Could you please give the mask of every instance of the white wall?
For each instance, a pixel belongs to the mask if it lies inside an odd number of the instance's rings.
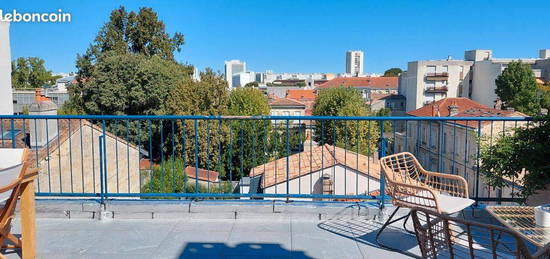
[[[289,181],[289,194],[322,194],[321,176],[324,174],[332,175],[334,195],[362,195],[379,189],[380,185],[379,181],[355,170],[341,165],[336,165],[333,167],[327,168],[312,173],[306,172],[302,172],[303,176]],[[264,193],[271,194],[286,194],[286,181],[264,189]]]
[[[0,99],[0,114],[7,115],[13,115],[13,101],[11,79],[11,55],[9,35],[9,23],[0,21]]]

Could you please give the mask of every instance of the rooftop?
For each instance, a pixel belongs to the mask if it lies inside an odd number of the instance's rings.
[[[106,208],[110,218],[97,219],[99,204],[92,201],[64,200],[37,200],[37,248],[38,258],[243,258],[253,257],[300,258],[411,258],[406,255],[380,248],[376,245],[375,236],[385,220],[380,220],[378,206],[366,202],[350,203],[295,202],[291,203],[266,201],[157,201],[107,201]],[[381,238],[382,242],[396,246],[414,255],[420,254],[415,236],[402,230],[401,221],[390,227]],[[485,212],[475,211],[476,220],[496,224]],[[20,223],[17,215],[13,228],[13,233],[20,233]],[[20,258],[16,253],[7,253],[8,258]],[[391,212],[394,208],[387,208],[384,214]],[[408,221],[408,228],[412,230],[412,222]],[[475,214],[467,211],[466,218]]]
[[[327,82],[319,86],[319,88],[323,88],[338,87],[342,86],[345,87],[361,87],[366,88],[393,89],[397,89],[398,81],[398,77],[338,77]]]

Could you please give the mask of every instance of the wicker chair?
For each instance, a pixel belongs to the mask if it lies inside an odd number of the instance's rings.
[[[406,229],[406,224],[410,216],[410,212],[402,217],[392,220],[401,207],[412,208],[419,207],[429,209],[436,212],[446,214],[453,214],[461,211],[476,201],[469,199],[468,186],[464,178],[457,175],[445,174],[425,170],[411,153],[405,152],[387,156],[380,158],[381,170],[385,178],[385,185],[389,196],[391,196],[393,204],[396,208],[391,215],[378,232],[376,236],[376,240],[379,246],[393,250],[397,250],[380,242],[379,238],[383,231],[391,224],[404,219],[403,226],[409,233],[415,233]]]
[[[508,228],[463,220],[438,213],[432,210],[420,208],[415,208],[411,210],[414,227],[420,249],[422,254],[422,258],[524,258],[528,259],[535,258],[550,258],[550,243],[534,254],[530,254],[526,245],[520,236]]]

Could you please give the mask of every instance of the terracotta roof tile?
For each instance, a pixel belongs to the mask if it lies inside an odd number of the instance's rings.
[[[398,77],[338,77],[320,85],[318,88],[343,87],[363,87],[385,89],[397,89],[398,83]]]
[[[293,89],[289,89],[287,92],[287,96],[285,97],[292,99],[301,101],[306,100],[315,100],[316,97],[315,90],[309,90]]]
[[[289,163],[289,180],[303,176],[318,171],[322,169],[331,167],[337,164],[344,165],[361,173],[372,177],[376,179],[380,179],[380,177],[378,161],[370,157],[337,147],[326,144],[323,146],[316,146],[311,149],[292,155],[288,157]],[[264,175],[261,185],[263,189],[286,181],[286,157],[256,167],[251,170],[250,176]]]
[[[198,168],[198,179],[202,181],[217,182],[219,177],[219,173],[215,171]],[[196,168],[194,167],[188,166],[184,169],[186,174],[189,178],[194,179],[197,175]]]

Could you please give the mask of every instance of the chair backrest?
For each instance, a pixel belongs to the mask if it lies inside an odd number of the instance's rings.
[[[529,258],[547,258],[548,254],[548,247],[534,255],[531,255],[525,244],[519,235],[509,229],[499,226],[467,221],[462,219],[455,218],[435,212],[436,211],[420,208],[413,208],[411,213],[418,242],[423,258]]]
[[[423,169],[414,156],[414,155],[408,152],[403,152],[383,157],[379,160],[384,174],[386,182],[391,184],[395,182],[400,183],[413,184],[417,184],[419,179],[421,170]]]
[[[22,164],[18,177],[8,184],[4,186],[0,186],[0,192],[6,192],[11,191],[9,198],[5,202],[4,206],[0,215],[0,229],[8,227],[13,219],[17,202],[23,190],[23,185],[26,184],[31,176],[27,174],[29,166],[28,158],[29,154],[29,150],[25,149],[21,158]]]

